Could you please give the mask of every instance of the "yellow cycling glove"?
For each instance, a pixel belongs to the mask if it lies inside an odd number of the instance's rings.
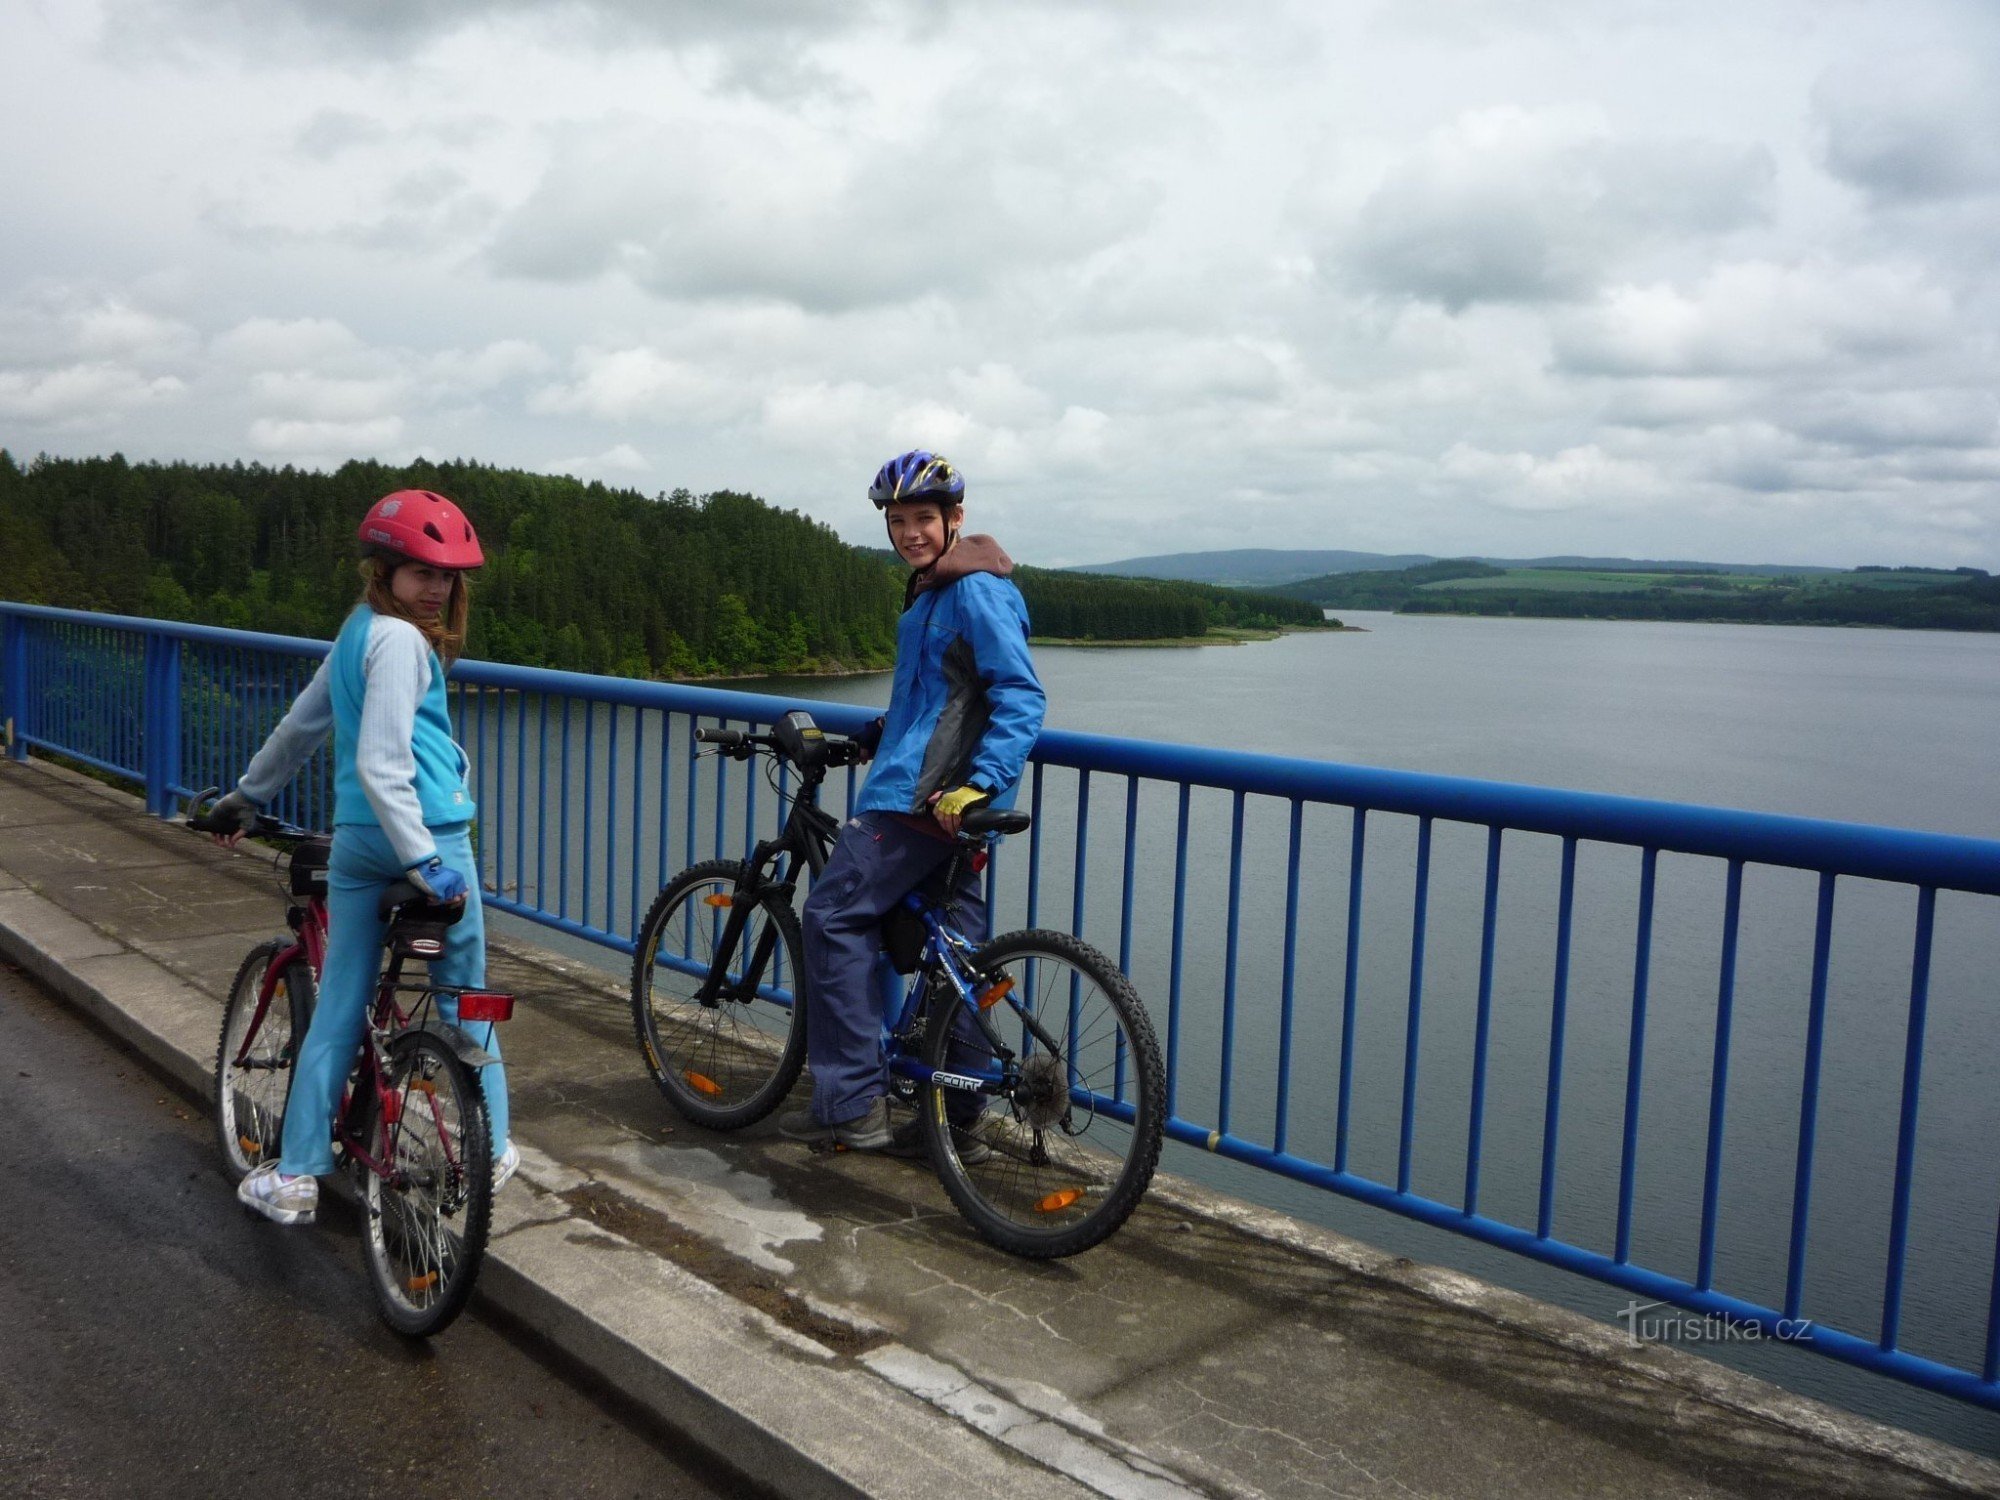
[[[991,800],[992,793],[971,785],[965,785],[938,795],[933,805],[934,814],[943,817],[961,817],[974,807]]]

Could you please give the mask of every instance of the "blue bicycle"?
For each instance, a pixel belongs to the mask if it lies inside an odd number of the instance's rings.
[[[1073,935],[1037,929],[1012,932],[977,947],[955,927],[949,904],[913,892],[885,926],[885,947],[911,982],[886,1022],[885,1050],[891,1095],[916,1108],[933,1166],[956,1207],[985,1239],[1011,1253],[1038,1258],[1069,1256],[1098,1244],[1127,1220],[1149,1185],[1160,1153],[1165,1115],[1164,1067],[1151,1023],[1131,982],[1106,955]],[[661,890],[638,933],[631,990],[636,1037],[654,1082],[687,1119],[713,1129],[738,1129],[766,1117],[791,1090],[804,1063],[806,1015],[799,921],[794,909],[800,871],[823,871],[840,826],[817,800],[826,772],[864,758],[857,743],[825,735],[804,712],[793,712],[763,735],[724,729],[697,730],[696,738],[729,758],[789,764],[799,780],[780,835],[757,844],[746,861],[714,860],[685,869]],[[992,839],[1030,826],[1025,812],[984,808],[967,813],[943,891],[955,890],[966,861],[980,857]]]

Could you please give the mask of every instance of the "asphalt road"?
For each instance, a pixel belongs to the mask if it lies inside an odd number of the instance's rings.
[[[634,1412],[618,1409],[474,1311],[429,1345],[405,1342],[379,1323],[360,1262],[354,1213],[325,1198],[317,1227],[282,1229],[237,1206],[219,1166],[205,1112],[11,968],[0,963],[0,1496],[66,1497],[479,1496],[722,1496],[745,1492],[735,1479]]]

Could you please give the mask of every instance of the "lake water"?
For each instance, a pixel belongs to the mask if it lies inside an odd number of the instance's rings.
[[[1919,632],[1352,614],[1360,630],[1229,647],[1039,649],[1052,727],[2000,838],[2000,636]],[[1940,896],[1903,1336],[1911,1351],[1977,1366],[2000,1195],[1994,974],[2000,966],[1994,902]],[[1880,1316],[1915,901],[1905,891],[1842,881],[1833,953],[1806,1279],[1806,1311],[1870,1337]],[[1294,1152],[1331,1161],[1346,931],[1350,814],[1306,809],[1291,1038],[1279,1023],[1288,807],[1253,797],[1246,809],[1229,1128],[1268,1145],[1281,1124]],[[1721,1288],[1772,1305],[1784,1298],[1815,893],[1813,877],[1753,868],[1746,880],[1715,1276]],[[1659,861],[1632,1259],[1679,1277],[1694,1272],[1713,1042],[1722,891],[1720,862],[1664,854]],[[1554,1232],[1585,1247],[1613,1248],[1640,864],[1631,851],[1581,846]],[[1502,864],[1480,1208],[1532,1227],[1540,1180],[1559,841],[1510,834]],[[1448,1204],[1462,1200],[1486,832],[1439,822],[1432,857],[1411,1188]],[[1416,820],[1370,817],[1355,1033],[1350,1167],[1379,1181],[1396,1181],[1408,1013]],[[1131,930],[1120,924],[1126,787],[1093,777],[1083,932],[1128,965],[1162,1026],[1169,1010],[1170,899],[1177,846],[1173,789],[1141,784]],[[1248,1168],[1176,1147],[1167,1166],[1415,1258],[1455,1266],[1609,1321],[1627,1295]],[[1212,1120],[1223,1088],[1218,998],[1231,978],[1221,936],[1229,896],[1230,798],[1197,792],[1190,807],[1187,955],[1178,1015],[1177,1112]],[[650,895],[650,871],[680,865],[686,827],[717,822],[715,791],[634,738],[626,724],[591,723],[598,748],[569,769],[574,807],[662,763],[666,796],[636,792],[623,861],[596,847],[603,926],[621,927]],[[2000,1452],[2000,1419],[1798,1352],[1736,1343],[1701,1350],[1813,1394],[1988,1452]],[[1076,907],[1075,774],[1046,774],[1037,919],[1068,927]],[[885,703],[887,676],[737,683],[784,698]],[[1026,918],[1025,850],[1010,846],[1000,858],[999,925]],[[739,773],[720,801],[726,841],[773,812],[768,792],[752,818]],[[1274,1119],[1271,1088],[1282,1052],[1291,1056],[1293,1097],[1285,1121]]]

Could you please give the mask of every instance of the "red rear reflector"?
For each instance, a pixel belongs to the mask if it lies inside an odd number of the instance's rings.
[[[721,1086],[707,1076],[691,1071],[686,1071],[683,1078],[698,1092],[712,1097],[721,1094],[722,1090]]]
[[[494,992],[468,992],[460,993],[458,1008],[460,1022],[503,1022],[511,1019],[515,998],[510,994]]]
[[[703,898],[705,904],[718,908],[729,908],[733,906],[733,896],[725,892],[716,892]]]
[[[1074,1204],[1083,1196],[1082,1189],[1069,1187],[1050,1194],[1039,1200],[1034,1206],[1037,1212],[1046,1214],[1057,1212]]]

